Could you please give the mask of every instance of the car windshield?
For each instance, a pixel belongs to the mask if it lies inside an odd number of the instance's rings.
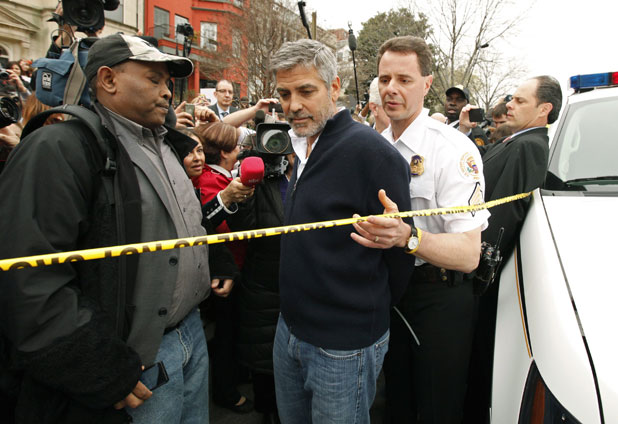
[[[550,160],[548,176],[544,187],[551,190],[569,190],[602,192],[618,190],[618,97],[600,100],[571,104],[564,119],[564,125],[557,135]]]

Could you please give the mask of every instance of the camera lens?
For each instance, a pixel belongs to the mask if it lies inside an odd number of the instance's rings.
[[[9,71],[4,70],[0,70],[0,80],[8,80],[10,76],[8,72]]]
[[[104,22],[104,16],[103,5],[100,0],[91,1],[87,0],[63,0],[64,16],[69,23],[85,28],[93,28],[102,27]]]
[[[266,152],[276,154],[280,154],[286,151],[290,142],[289,135],[281,130],[267,130],[262,137],[262,146]]]
[[[17,123],[21,118],[21,113],[19,105],[13,100],[7,97],[2,97],[0,100],[0,128],[3,128],[14,123]]]

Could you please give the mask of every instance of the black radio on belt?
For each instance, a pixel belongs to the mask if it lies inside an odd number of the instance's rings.
[[[498,238],[496,242],[495,246],[483,241],[481,248],[481,256],[478,268],[476,269],[474,279],[474,294],[479,296],[483,294],[493,282],[502,259],[499,248],[502,237],[505,229],[502,227],[499,232]]]

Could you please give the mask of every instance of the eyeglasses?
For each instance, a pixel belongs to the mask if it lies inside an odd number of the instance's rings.
[[[222,94],[228,94],[233,95],[233,90],[225,90],[219,89],[215,91]]]

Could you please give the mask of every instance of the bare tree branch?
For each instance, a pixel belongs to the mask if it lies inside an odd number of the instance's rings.
[[[443,101],[445,89],[460,83],[470,89],[478,99],[488,107],[513,79],[508,76],[520,77],[522,73],[521,67],[504,58],[509,53],[500,51],[497,44],[507,36],[516,35],[516,25],[521,22],[526,8],[512,0],[435,0],[428,14],[433,24],[433,31],[431,35],[431,41],[435,48],[436,54],[433,85],[431,91],[432,95]],[[525,10],[518,14],[516,9]]]

